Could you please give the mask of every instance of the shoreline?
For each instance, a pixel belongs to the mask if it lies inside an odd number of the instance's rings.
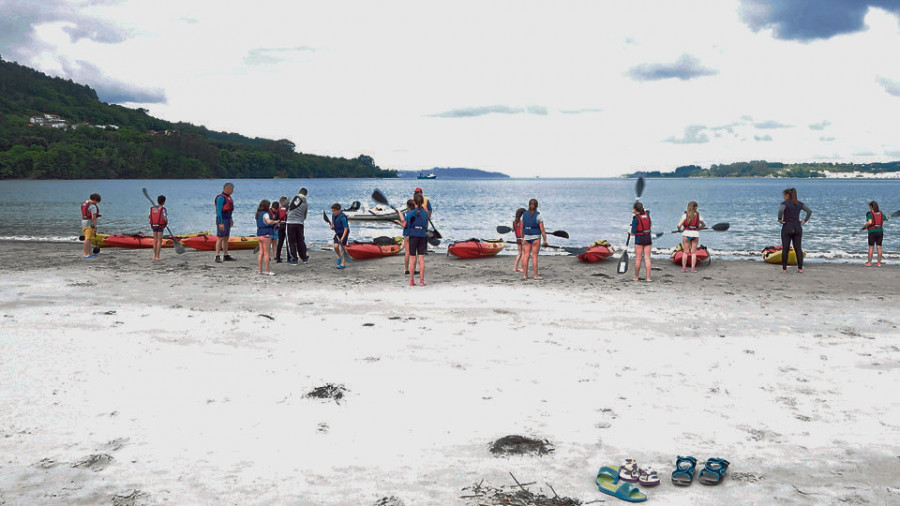
[[[381,498],[396,497],[406,505],[475,504],[462,490],[484,480],[485,486],[513,486],[509,472],[533,491],[590,501],[607,500],[592,483],[598,469],[630,457],[654,466],[663,484],[645,491],[658,504],[889,503],[899,500],[900,401],[891,401],[900,369],[900,324],[890,300],[900,287],[900,267],[866,268],[861,265],[816,264],[801,274],[756,261],[719,261],[691,276],[667,261],[654,263],[654,283],[636,283],[615,274],[616,261],[588,265],[564,256],[540,257],[541,281],[516,279],[510,258],[466,261],[430,254],[426,261],[427,287],[406,288],[401,257],[355,262],[337,271],[331,253],[312,251],[308,266],[273,265],[274,277],[256,276],[252,251],[235,251],[237,262],[213,264],[213,254],[163,252],[163,261],[153,264],[150,250],[126,250],[82,261],[78,245],[3,243],[0,249],[0,360],[4,381],[0,431],[5,450],[0,466],[0,502],[56,504],[274,503],[375,505]],[[677,488],[668,481],[676,455],[694,455],[701,463],[711,456],[732,462],[721,486]],[[545,456],[494,457],[487,449],[492,441],[514,433],[549,441],[556,449]],[[311,390],[331,383],[347,388],[341,401],[307,398]]]

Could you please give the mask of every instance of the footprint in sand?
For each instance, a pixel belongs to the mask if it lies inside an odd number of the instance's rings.
[[[77,468],[86,468],[96,472],[102,471],[104,469],[114,462],[115,460],[111,455],[105,454],[93,454],[72,463],[70,467]]]

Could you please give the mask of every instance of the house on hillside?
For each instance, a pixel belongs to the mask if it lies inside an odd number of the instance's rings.
[[[54,114],[46,114],[35,115],[30,118],[30,123],[35,126],[55,128],[66,128],[69,126],[67,121],[59,116]]]

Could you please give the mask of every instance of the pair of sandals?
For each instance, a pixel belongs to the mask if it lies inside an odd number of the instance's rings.
[[[704,468],[699,472],[698,479],[702,485],[717,485],[723,481],[730,462],[724,459],[718,458],[711,458],[706,461]],[[677,456],[676,464],[676,468],[673,472],[671,478],[673,484],[679,486],[688,486],[692,483],[697,461],[694,457],[690,456],[687,457]]]
[[[619,471],[619,479],[633,483],[638,483],[643,486],[647,487],[651,487],[659,485],[660,481],[656,471],[648,466],[639,466],[635,459],[627,458],[624,462]]]

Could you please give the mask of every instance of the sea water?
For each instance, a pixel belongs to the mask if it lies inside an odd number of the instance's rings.
[[[335,202],[347,207],[356,200],[373,207],[372,191],[379,188],[394,206],[403,206],[419,185],[434,206],[433,222],[444,238],[438,252],[453,240],[507,238],[496,231],[498,225],[510,226],[517,208],[526,207],[530,198],[537,198],[547,231],[565,230],[571,238],[550,237],[551,246],[584,246],[603,238],[617,247],[624,246],[635,196],[635,180],[621,178],[599,179],[539,179],[445,180],[373,179],[233,179],[235,207],[233,235],[255,235],[255,212],[261,199],[275,200],[282,196],[293,197],[302,186],[308,189],[309,211],[305,229],[308,242],[314,247],[329,245],[332,234],[322,215]],[[654,232],[667,232],[654,241],[654,253],[664,254],[680,242],[680,234],[672,234],[689,200],[696,200],[707,226],[728,221],[728,232],[702,231],[701,240],[717,257],[760,258],[761,248],[780,243],[780,226],[776,219],[784,188],[796,187],[800,198],[813,210],[813,217],[804,228],[803,245],[810,259],[849,261],[862,258],[867,249],[865,232],[853,235],[864,223],[869,201],[876,200],[887,216],[900,208],[900,179],[787,179],[731,178],[727,179],[647,179],[641,201],[651,212]],[[21,181],[0,181],[0,240],[76,241],[80,231],[80,204],[92,193],[101,193],[99,231],[106,233],[150,233],[148,222],[150,202],[142,195],[145,187],[153,198],[165,194],[171,228],[175,234],[215,230],[214,198],[221,190],[225,180],[121,180]],[[379,236],[400,236],[400,229],[391,223],[351,222],[351,239],[364,240]],[[885,248],[888,258],[899,259],[900,218],[885,227]]]

